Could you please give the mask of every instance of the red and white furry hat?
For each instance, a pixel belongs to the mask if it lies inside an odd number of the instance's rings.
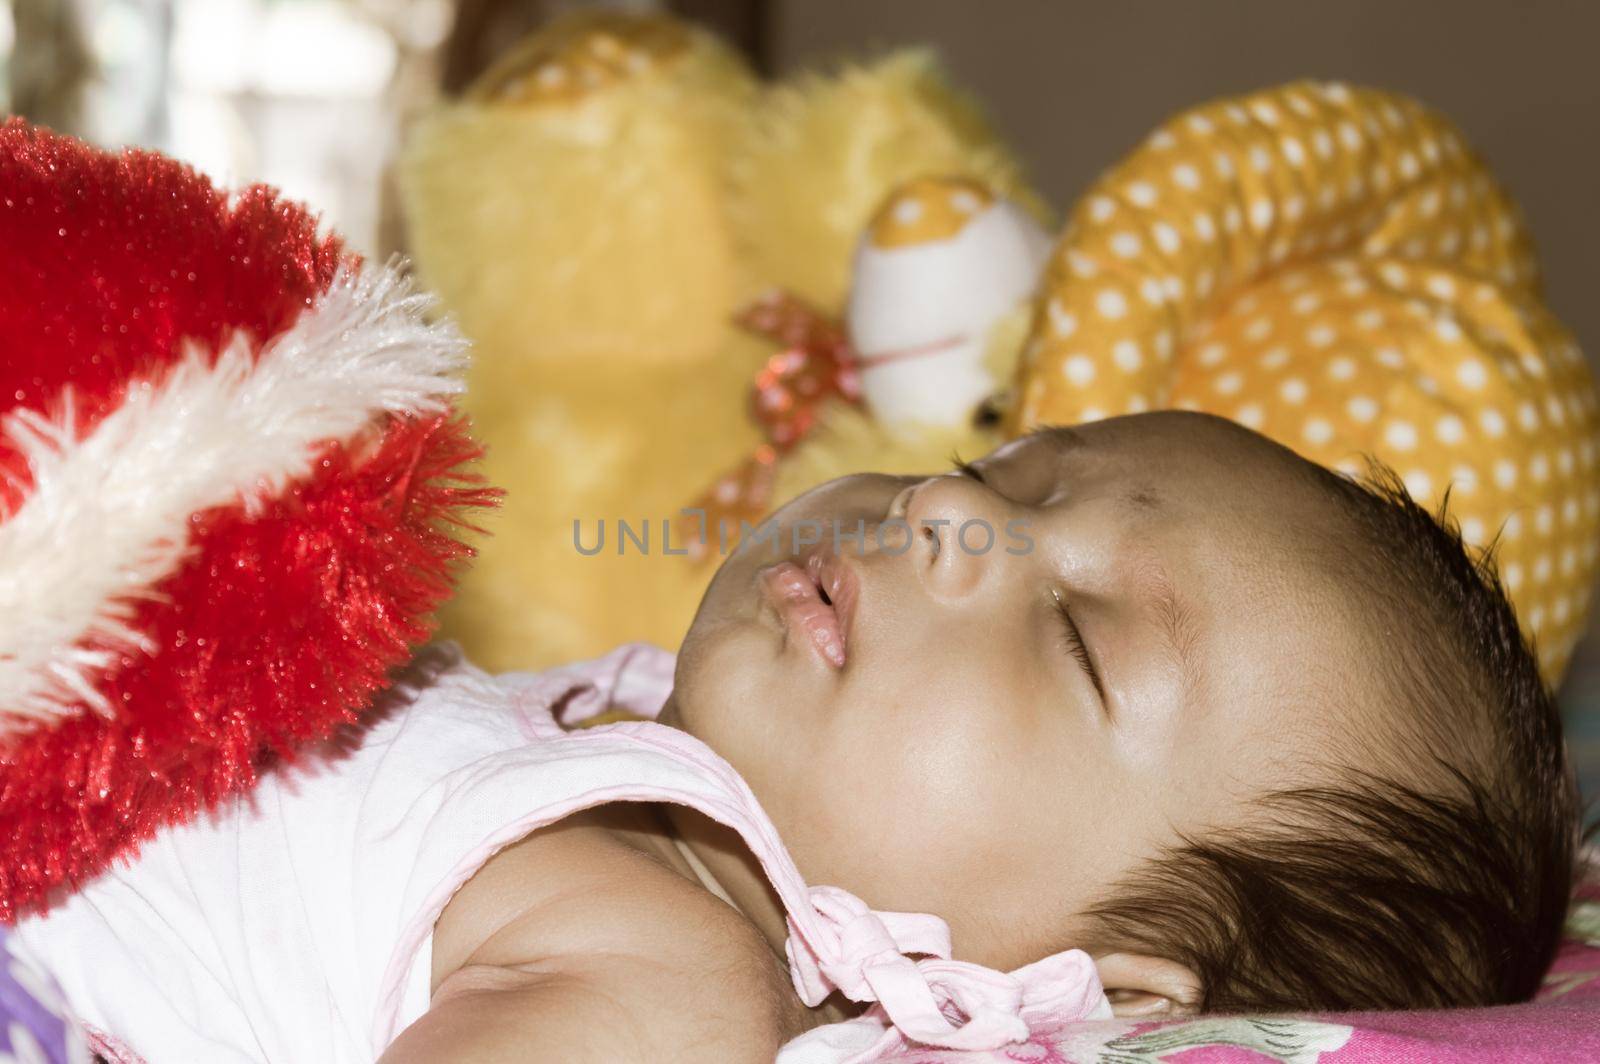
[[[451,407],[466,353],[458,333],[425,317],[427,304],[394,269],[365,263],[318,230],[314,216],[259,186],[230,196],[187,167],[153,153],[108,153],[14,120],[0,126],[0,922],[47,905],[155,832],[251,785],[257,771],[352,722],[430,629],[430,615],[447,594],[464,512],[491,497],[465,467],[476,449]]]

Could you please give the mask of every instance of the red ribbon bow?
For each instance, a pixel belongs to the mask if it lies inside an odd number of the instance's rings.
[[[767,439],[743,463],[722,475],[690,505],[705,516],[689,515],[682,522],[691,554],[708,558],[712,540],[724,546],[737,535],[742,521],[753,526],[767,513],[775,483],[777,460],[812,432],[824,402],[835,398],[855,405],[861,401],[857,359],[840,324],[788,291],[771,290],[734,316],[735,323],[746,330],[775,342],[781,349],[769,357],[755,375],[750,394],[751,412]]]

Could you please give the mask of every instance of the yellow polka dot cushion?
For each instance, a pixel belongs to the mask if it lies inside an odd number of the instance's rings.
[[[1537,265],[1516,207],[1449,122],[1407,97],[1335,84],[1298,83],[1196,108],[1171,120],[1100,180],[1079,203],[1050,259],[1019,373],[1009,429],[1074,422],[1160,407],[1201,410],[1232,418],[1329,467],[1359,473],[1368,454],[1395,468],[1413,495],[1436,509],[1446,489],[1466,541],[1480,549],[1496,540],[1501,574],[1551,681],[1558,679],[1584,626],[1595,570],[1600,507],[1596,470],[1597,403],[1593,378],[1575,342],[1541,302]]]

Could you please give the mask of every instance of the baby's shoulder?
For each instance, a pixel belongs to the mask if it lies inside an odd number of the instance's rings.
[[[552,1059],[771,1061],[781,1046],[813,1024],[787,980],[784,966],[753,925],[727,904],[668,864],[671,852],[635,845],[630,830],[607,823],[609,808],[536,832],[493,857],[457,895],[435,926],[433,985],[428,1011],[402,1034],[394,1060],[466,1059],[462,1046],[477,1045]]]
[[[433,938],[432,982],[435,987],[457,970],[470,966],[515,967],[590,955],[629,958],[642,966],[669,967],[692,979],[699,972],[741,970],[760,979],[780,998],[787,990],[787,973],[756,927],[736,910],[658,858],[625,840],[640,807],[608,806],[575,815],[532,834],[494,855],[455,895],[437,921]]]

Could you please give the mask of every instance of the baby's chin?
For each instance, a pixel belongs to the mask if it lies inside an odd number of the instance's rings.
[[[656,722],[663,725],[687,732],[688,728],[683,724],[678,708],[676,687],[662,707],[656,718]]]
[[[687,732],[728,756],[721,748],[730,735],[770,726],[771,714],[779,708],[772,704],[777,673],[783,661],[779,643],[773,634],[762,630],[753,618],[746,616],[705,616],[703,611],[685,637],[677,658],[673,691],[663,711],[662,721]]]

